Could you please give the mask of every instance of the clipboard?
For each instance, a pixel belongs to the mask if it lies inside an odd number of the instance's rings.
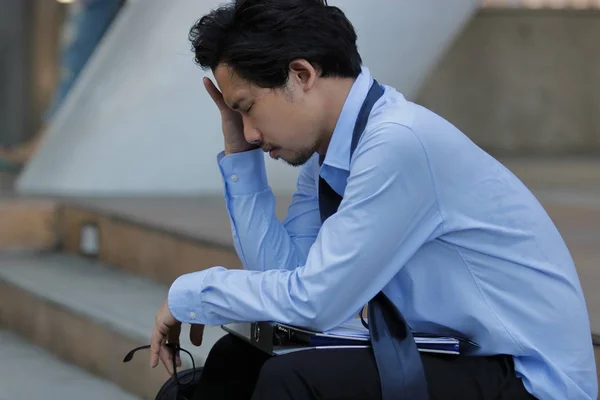
[[[255,322],[253,323],[234,323],[222,325],[222,329],[248,342],[266,353],[273,355],[279,355],[297,351],[312,350],[316,349],[321,350],[347,348],[371,348],[368,330],[358,328],[356,324],[344,324],[337,328],[327,332],[317,332],[305,328],[272,322]],[[470,354],[479,347],[475,342],[462,337],[458,337],[414,332],[413,336],[420,352],[453,355]]]

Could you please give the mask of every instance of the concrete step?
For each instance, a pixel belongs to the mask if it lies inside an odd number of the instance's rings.
[[[95,198],[67,200],[62,203],[58,224],[65,251],[77,254],[82,246],[81,233],[82,227],[91,224],[97,225],[99,239],[98,260],[169,285],[180,275],[218,265],[230,268],[240,268],[240,263],[233,248],[228,216],[222,198],[205,196],[183,198]],[[594,185],[586,190],[541,185],[534,191],[560,230],[568,245],[576,262],[590,309],[593,331],[600,335],[600,293],[596,289],[600,276],[597,266],[600,261],[600,192]],[[524,161],[510,165],[533,182],[541,182],[542,168],[534,168]],[[281,195],[277,200],[276,214],[281,220],[291,199]],[[552,173],[559,171],[558,166]],[[580,170],[572,166],[573,171]]]
[[[6,198],[0,197],[0,220],[2,223],[0,226],[0,251],[13,250],[45,250],[54,248],[59,242],[56,226],[56,211],[58,206],[53,202],[49,201],[18,198]]]
[[[592,195],[597,194],[600,187],[600,159],[597,157],[564,157],[560,158],[540,157],[503,157],[500,161],[505,165],[527,185],[535,190],[540,189],[559,189],[563,192],[581,192]]]
[[[57,228],[62,241],[63,251],[73,254],[80,254],[90,248],[85,235],[82,243],[82,230],[92,226],[97,233],[98,240],[94,254],[100,261],[169,285],[180,275],[218,265],[230,268],[241,268],[241,264],[235,252],[231,241],[228,217],[221,203],[214,202],[212,198],[172,198],[168,199],[136,198],[114,199],[88,199],[67,200],[63,202],[59,211]]]
[[[29,343],[21,337],[11,332],[0,329],[0,400],[8,400],[21,399],[36,400],[59,399],[69,400],[73,399],[100,400],[110,399],[115,400],[134,400],[139,398],[130,394],[113,384],[93,376],[81,369],[66,363],[39,347]]]
[[[122,362],[123,357],[132,348],[149,343],[156,312],[166,298],[168,290],[167,286],[85,258],[60,253],[0,255],[0,326],[5,326],[17,332],[36,344],[69,362],[144,398],[153,399],[159,388],[169,378],[163,367],[152,369],[148,367],[149,351],[142,351],[128,364]],[[218,327],[206,327],[204,341],[200,349],[189,343],[189,326],[183,326],[181,344],[194,355],[196,366],[203,365],[205,358],[215,341],[225,333]]]
[[[147,342],[155,312],[166,296],[168,286],[180,275],[218,265],[230,268],[241,268],[233,248],[228,216],[221,196],[180,198],[119,198],[55,199],[60,205],[56,215],[56,229],[64,252],[74,256],[89,248],[89,241],[81,238],[86,226],[97,229],[96,262],[72,257],[69,262],[54,262],[62,265],[53,268],[68,269],[70,264],[76,264],[75,273],[63,271],[54,275],[69,276],[70,286],[77,287],[76,279],[88,281],[87,275],[96,276],[100,261],[113,267],[100,266],[100,270],[109,270],[112,275],[126,276],[144,284],[140,286],[121,282],[113,291],[118,292],[120,297],[102,308],[107,313],[102,321],[116,319],[117,333],[132,324],[140,329],[131,336],[120,334],[118,343],[125,343],[116,355],[85,367],[109,375],[115,366],[111,364],[130,348]],[[540,199],[559,228],[574,257],[586,297],[593,333],[600,334],[600,294],[596,289],[600,283],[600,193],[594,185],[575,185],[568,188],[561,184],[551,185],[542,176],[543,168],[534,169],[526,162],[510,165],[530,181],[535,193]],[[155,377],[145,369],[147,359],[143,359],[124,380],[130,379],[129,384],[137,387],[143,371],[153,383],[147,385],[149,394],[166,375]],[[207,327],[207,340],[200,350],[198,364],[222,332],[217,328],[212,341]],[[282,196],[277,199],[276,215],[282,219],[290,198]],[[70,315],[82,329],[96,329],[98,324],[85,318],[77,319]],[[19,313],[10,320],[23,329],[36,332],[19,319]],[[104,326],[100,322],[101,339],[113,340]],[[135,309],[143,317],[131,321],[125,315],[133,315],[130,309]],[[119,303],[140,304],[123,310]],[[61,337],[61,325],[55,327],[54,336]],[[58,255],[50,255],[36,263],[47,262]],[[583,168],[572,168],[570,174],[578,175]],[[80,353],[87,351],[83,346],[87,339],[81,339]],[[77,365],[90,364],[89,356]],[[64,350],[70,358],[82,357]],[[549,175],[557,175],[561,168],[555,168]],[[40,282],[40,286],[48,287],[54,283]],[[36,272],[37,281],[45,280]],[[143,289],[146,285],[159,290]],[[161,294],[147,297],[149,292]],[[585,181],[595,176],[587,174]],[[7,264],[0,259],[0,266]],[[16,264],[23,266],[23,259]],[[132,273],[142,278],[133,278]]]

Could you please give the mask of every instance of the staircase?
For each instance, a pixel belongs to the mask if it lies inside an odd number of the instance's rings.
[[[74,399],[103,400],[107,399],[118,400],[133,400],[137,398],[127,393],[115,385],[94,377],[80,369],[66,363],[40,348],[32,345],[13,333],[5,330],[0,330],[0,380],[2,384],[2,389],[0,393],[0,400],[29,399]]]
[[[94,398],[89,395],[76,395],[79,387],[92,391],[99,397],[121,399],[138,398],[153,399],[159,388],[169,378],[163,367],[149,369],[149,352],[138,353],[131,362],[124,364],[122,359],[131,348],[149,343],[155,314],[166,298],[170,283],[179,275],[217,265],[239,268],[240,263],[232,249],[227,218],[223,205],[211,198],[185,199],[91,199],[74,201],[67,199],[38,200],[13,198],[0,204],[0,215],[8,216],[0,229],[0,293],[0,325],[1,351],[15,352],[19,365],[12,365],[12,358],[0,357],[0,370],[13,370],[14,380],[0,374],[0,386],[4,388],[4,380],[15,385],[10,390],[17,391],[31,380],[26,368],[32,361],[22,354],[40,354],[56,374],[43,375],[41,386],[47,385],[64,394],[54,398]],[[181,345],[194,355],[196,365],[202,365],[213,343],[225,333],[218,327],[206,327],[202,347],[193,347],[188,338],[189,326],[183,326]],[[33,391],[30,396],[9,398],[47,399]],[[202,239],[202,233],[211,239]]]
[[[32,199],[9,195],[0,205],[0,309],[0,400],[20,398],[101,399],[153,399],[159,388],[169,378],[164,368],[150,369],[148,352],[137,353],[132,362],[122,363],[123,356],[132,348],[149,343],[155,314],[167,295],[169,284],[180,275],[218,265],[234,268],[242,267],[233,250],[227,213],[221,196],[189,198]],[[564,163],[538,161],[504,160],[534,190],[558,226],[574,256],[588,303],[593,333],[600,333],[600,242],[600,163]],[[206,327],[203,346],[197,348],[189,342],[187,326],[182,333],[182,346],[193,353],[197,365],[202,365],[213,343],[225,333],[218,327]],[[279,198],[276,215],[283,217],[290,198]],[[600,364],[600,346],[595,355]]]

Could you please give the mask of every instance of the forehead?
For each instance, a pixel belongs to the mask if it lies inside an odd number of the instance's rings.
[[[252,95],[252,85],[247,81],[242,78],[230,67],[224,65],[220,65],[214,70],[214,75],[218,85],[228,106],[235,109],[241,102],[249,99]]]

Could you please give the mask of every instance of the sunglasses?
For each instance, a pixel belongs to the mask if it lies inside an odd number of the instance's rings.
[[[190,352],[182,348],[178,344],[168,343],[164,345],[169,348],[172,353],[172,358],[171,356],[173,374],[172,378],[176,386],[176,400],[191,400],[182,393],[186,387],[195,381],[196,369],[194,359]],[[180,354],[183,353],[187,355],[191,361],[192,368],[191,370],[187,369],[178,373],[177,368],[176,355]],[[150,349],[151,345],[145,345],[133,349],[127,353],[123,360],[124,364],[132,360],[136,352],[143,350]]]

